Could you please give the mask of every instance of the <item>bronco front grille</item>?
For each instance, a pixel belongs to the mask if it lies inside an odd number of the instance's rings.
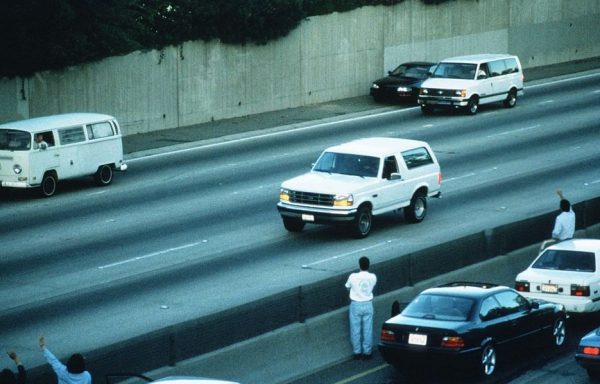
[[[290,191],[290,202],[305,204],[319,205],[324,206],[333,206],[334,196],[335,195],[314,193],[298,191]]]

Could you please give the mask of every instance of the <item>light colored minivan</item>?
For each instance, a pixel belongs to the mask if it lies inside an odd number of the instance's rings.
[[[432,113],[435,108],[457,108],[464,109],[467,114],[473,115],[477,113],[479,105],[502,101],[505,107],[512,108],[517,104],[517,97],[524,95],[523,86],[524,78],[521,65],[517,56],[505,54],[479,54],[449,58],[441,61],[428,79],[423,82],[418,99],[418,103],[424,114]]]
[[[0,183],[1,187],[22,188],[40,187],[41,194],[46,197],[52,196],[56,190],[57,182],[61,180],[93,175],[97,184],[101,186],[111,184],[113,177],[113,171],[125,171],[128,167],[123,161],[122,135],[116,118],[108,115],[92,113],[70,113],[36,118],[0,124]]]

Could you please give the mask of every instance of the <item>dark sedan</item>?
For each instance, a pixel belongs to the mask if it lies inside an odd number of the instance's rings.
[[[600,379],[600,328],[597,328],[586,335],[580,340],[575,358],[578,363],[587,370],[589,376],[596,379]]]
[[[377,101],[416,101],[421,84],[429,75],[436,63],[428,62],[408,62],[400,65],[392,71],[388,72],[388,76],[377,80],[371,84],[370,95]]]
[[[566,313],[562,305],[538,300],[529,300],[511,288],[492,284],[457,282],[425,290],[412,300],[400,314],[386,321],[382,327],[379,345],[379,350],[386,361],[408,375],[414,375],[431,369],[431,364],[453,368],[458,364],[475,367],[478,374],[484,377],[492,376],[496,368],[497,353],[511,353],[511,348],[518,348],[517,343],[521,346],[532,340],[534,345],[541,339],[556,347],[563,345],[566,334]]]

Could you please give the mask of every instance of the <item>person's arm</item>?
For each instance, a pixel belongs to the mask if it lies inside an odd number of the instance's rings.
[[[61,378],[66,372],[66,366],[59,361],[45,346],[45,339],[42,335],[39,339],[39,343],[40,347],[43,352],[44,356],[55,372]]]
[[[561,200],[565,200],[565,198],[561,189],[556,189],[556,192],[559,197]]]

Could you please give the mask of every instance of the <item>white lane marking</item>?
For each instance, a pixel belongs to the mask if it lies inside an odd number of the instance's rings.
[[[435,126],[432,124],[426,124],[421,127],[426,128],[430,128]]]
[[[595,94],[600,93],[600,90],[596,90],[591,93]]]
[[[589,183],[584,183],[584,185],[591,185],[595,184],[600,183],[600,179],[598,180],[596,180]]]
[[[312,267],[316,265],[335,260],[352,255],[357,253],[361,253],[381,246],[386,245],[392,242],[392,240],[388,240],[384,243],[380,243],[353,251],[323,259],[307,264],[303,264],[301,268],[306,269]]]
[[[584,79],[589,77],[593,77],[600,76],[600,73],[591,73],[593,74],[588,74],[586,75],[567,78],[545,83],[536,84],[527,86],[527,88],[535,88],[544,86],[549,85],[559,84],[565,82],[569,82],[571,81]]]
[[[487,138],[499,136],[512,134],[514,133],[521,132],[533,129],[540,127],[540,125],[538,124],[536,125],[518,129],[506,131],[486,136],[489,137]]]
[[[539,105],[550,104],[550,103],[554,103],[554,100],[545,100],[547,101],[543,101],[539,103]]]
[[[101,190],[103,191],[99,191],[87,193],[87,196],[91,196],[103,194],[107,192],[106,190]]]
[[[476,176],[476,173],[469,173],[464,175],[451,178],[445,179],[444,178],[444,182],[454,181],[459,180],[465,178]]]
[[[100,266],[99,265],[98,269],[104,269],[114,267],[133,262],[165,254],[196,246],[207,242],[204,240],[199,242],[191,243],[180,246],[167,249],[136,257],[109,264]]]

